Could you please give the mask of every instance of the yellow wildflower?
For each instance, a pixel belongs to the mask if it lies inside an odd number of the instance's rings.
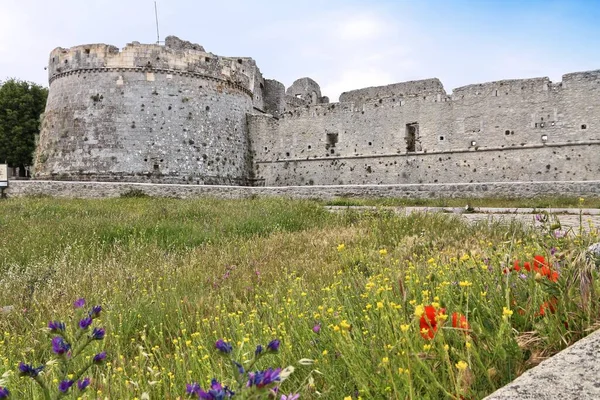
[[[422,304],[415,306],[415,316],[420,317],[424,314],[424,306]]]
[[[461,360],[456,365],[455,363],[456,368],[460,371],[463,371],[467,369],[468,365],[467,363]]]

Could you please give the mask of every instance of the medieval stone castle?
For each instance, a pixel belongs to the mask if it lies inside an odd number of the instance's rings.
[[[202,46],[170,36],[163,45],[131,43],[121,50],[111,45],[99,44],[54,49],[49,58],[50,91],[35,159],[36,179],[274,186],[307,185],[447,183],[534,181],[586,181],[600,178],[600,70],[566,74],[558,84],[544,78],[499,81],[456,88],[449,96],[437,78],[343,92],[338,103],[330,103],[314,80],[302,77],[286,89],[282,83],[263,77],[253,58],[223,57],[206,52]]]

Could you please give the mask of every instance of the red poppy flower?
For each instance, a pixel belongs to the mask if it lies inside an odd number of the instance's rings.
[[[455,311],[452,315],[452,327],[455,328],[466,330],[470,329],[466,316],[456,312]]]
[[[518,260],[515,260],[513,266],[513,270],[519,272],[521,268],[520,263]]]
[[[531,271],[531,266],[529,262],[524,262],[524,269],[529,272]]]
[[[420,320],[420,332],[422,337],[429,340],[433,339],[438,328],[437,316],[445,314],[445,309],[436,309],[433,305],[429,305],[424,307],[425,311]]]
[[[539,314],[537,315],[543,316],[546,314],[546,310],[550,311],[551,313],[555,313],[556,311],[558,300],[554,297],[548,301],[544,302],[540,307]]]
[[[548,266],[545,265],[541,268],[540,272],[542,275],[543,276],[550,278],[551,272],[550,268]]]
[[[553,282],[557,282],[559,277],[559,273],[556,271],[552,271],[550,276],[548,278]]]
[[[536,255],[535,257],[534,255],[534,260],[533,265],[534,263],[534,271],[538,272],[539,270],[540,269],[545,266],[547,267],[548,266],[544,257],[540,255]]]

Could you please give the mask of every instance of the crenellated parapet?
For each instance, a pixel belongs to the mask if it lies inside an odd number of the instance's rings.
[[[74,73],[78,74],[117,71],[131,71],[182,75],[205,78],[223,82],[238,88],[250,95],[255,92],[257,69],[255,62],[251,58],[223,57],[206,52],[202,46],[183,41],[170,35],[163,45],[133,42],[120,49],[114,46],[105,44],[95,44],[75,46],[67,49],[58,47],[51,52],[48,67],[50,83],[59,78]]]

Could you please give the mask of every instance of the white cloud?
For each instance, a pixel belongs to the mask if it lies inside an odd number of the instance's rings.
[[[376,15],[363,15],[356,13],[353,15],[349,16],[338,22],[334,26],[336,36],[340,39],[346,41],[367,41],[379,39],[387,30],[386,22]]]

